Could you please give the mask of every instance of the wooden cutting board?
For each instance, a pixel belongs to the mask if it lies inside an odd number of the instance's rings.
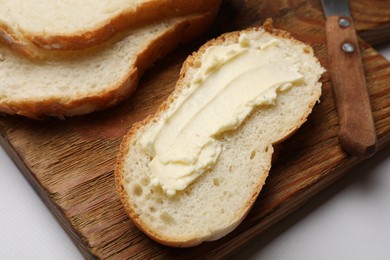
[[[117,107],[88,115],[64,120],[51,119],[36,121],[10,116],[0,118],[1,143],[64,228],[69,234],[86,258],[135,259],[164,258],[221,258],[232,254],[257,235],[301,205],[319,191],[345,174],[361,160],[348,156],[341,148],[337,139],[338,126],[333,94],[328,72],[322,76],[323,92],[320,104],[316,106],[307,123],[290,139],[282,147],[265,186],[249,215],[237,229],[224,238],[189,249],[175,249],[162,246],[150,240],[135,228],[126,215],[115,191],[113,173],[116,156],[122,137],[134,122],[141,120],[154,111],[173,89],[182,63],[187,56],[209,38],[224,32],[261,24],[266,17],[273,17],[275,27],[288,30],[297,38],[311,45],[323,66],[327,67],[323,14],[319,1],[284,0],[225,0],[215,26],[210,35],[189,45],[181,47],[157,64],[145,74],[136,93]],[[390,143],[390,64],[366,43],[361,41],[361,47],[379,143],[380,150]],[[383,30],[390,21],[390,2],[377,0],[372,1],[356,0],[351,3],[357,30],[368,35],[377,35],[376,28]]]

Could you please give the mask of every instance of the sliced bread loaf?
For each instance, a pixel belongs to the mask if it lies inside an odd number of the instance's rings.
[[[170,19],[126,32],[122,39],[93,50],[69,52],[65,55],[58,55],[42,61],[34,61],[26,59],[17,55],[5,46],[0,46],[0,112],[11,114],[17,114],[33,118],[45,115],[60,117],[84,114],[112,106],[130,95],[135,88],[143,71],[183,41],[188,41],[203,32],[214,19],[215,12]]]
[[[202,0],[198,1],[188,0],[142,0],[132,1],[124,0],[102,1],[86,1],[64,0],[59,1],[43,0],[24,1],[18,0],[2,0],[0,4],[0,39],[20,53],[31,58],[37,55],[36,48],[50,50],[78,50],[93,46],[111,38],[117,32],[180,16],[186,16],[218,9],[221,0]]]
[[[244,219],[260,192],[270,169],[273,146],[287,138],[304,123],[321,94],[321,84],[319,80],[323,70],[310,47],[291,38],[287,33],[267,27],[255,28],[225,34],[207,43],[185,61],[175,90],[154,115],[135,125],[124,138],[119,152],[115,174],[118,193],[126,211],[136,226],[152,239],[162,244],[177,247],[187,247],[197,245],[204,241],[215,240],[229,233]],[[192,182],[189,186],[173,195],[164,191],[163,187],[154,182],[150,166],[153,157],[145,151],[141,139],[152,131],[161,122],[166,119],[171,109],[187,98],[188,89],[197,86],[192,83],[202,65],[203,57],[208,49],[214,46],[227,46],[238,43],[241,35],[265,45],[274,41],[278,42],[271,48],[277,48],[279,59],[290,60],[303,77],[294,87],[278,92],[273,104],[258,105],[235,130],[224,132],[214,137],[222,149],[215,164]]]

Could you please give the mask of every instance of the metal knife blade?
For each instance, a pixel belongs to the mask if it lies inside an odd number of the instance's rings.
[[[327,42],[328,56],[328,67],[333,85],[339,121],[339,140],[343,148],[352,155],[360,157],[370,157],[377,151],[377,139],[368,90],[366,84],[365,76],[356,34],[350,14],[348,0],[321,0],[326,16],[326,21],[325,25]]]
[[[351,16],[350,13],[349,4],[349,0],[321,0],[322,5],[326,16],[334,16],[332,15],[341,16]]]

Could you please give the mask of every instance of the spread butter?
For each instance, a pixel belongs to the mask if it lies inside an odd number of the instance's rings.
[[[279,40],[271,39],[267,42],[257,43],[256,39],[251,39],[243,33],[237,43],[226,45],[211,46],[202,55],[201,64],[188,88],[184,88],[179,96],[164,113],[160,121],[141,138],[141,145],[144,152],[152,158],[149,164],[152,183],[160,186],[169,195],[174,195],[177,190],[183,190],[203,173],[212,168],[223,148],[216,138],[226,131],[236,129],[253,110],[256,106],[273,104],[278,92],[288,89],[303,77],[293,63],[288,61],[288,53],[283,53],[279,47]]]

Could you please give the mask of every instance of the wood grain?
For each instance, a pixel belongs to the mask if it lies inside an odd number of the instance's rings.
[[[338,121],[329,73],[322,75],[323,93],[320,104],[316,106],[307,123],[281,147],[278,160],[274,165],[263,191],[250,213],[241,225],[229,235],[219,240],[188,249],[172,249],[155,243],[139,232],[127,217],[120,203],[114,187],[113,170],[121,138],[134,122],[141,120],[154,111],[173,89],[182,63],[186,57],[208,38],[223,32],[261,24],[265,18],[273,16],[275,27],[290,31],[293,36],[311,45],[323,66],[328,66],[323,14],[318,1],[288,0],[250,0],[246,1],[226,0],[212,34],[191,44],[180,48],[158,63],[144,75],[139,87],[133,96],[117,107],[104,111],[61,121],[54,119],[34,121],[19,117],[0,117],[1,143],[80,249],[86,258],[116,259],[185,258],[222,258],[234,253],[254,237],[301,205],[313,195],[345,174],[362,160],[350,156],[341,149],[337,139]],[[360,42],[362,56],[380,149],[390,143],[390,64],[367,44]],[[390,10],[389,1],[371,1],[357,0],[352,2],[352,12],[357,30],[371,30],[390,21]]]
[[[338,116],[339,128],[338,138],[343,148],[350,154],[354,156],[368,158],[375,154],[377,147],[377,140],[368,91],[366,85],[366,83],[360,51],[358,45],[358,41],[352,21],[349,17],[330,16],[326,18],[325,30],[327,39],[328,61],[328,70],[330,74],[334,92]],[[339,19],[349,22],[347,26],[340,26]],[[343,49],[348,43],[352,49],[348,52]]]

